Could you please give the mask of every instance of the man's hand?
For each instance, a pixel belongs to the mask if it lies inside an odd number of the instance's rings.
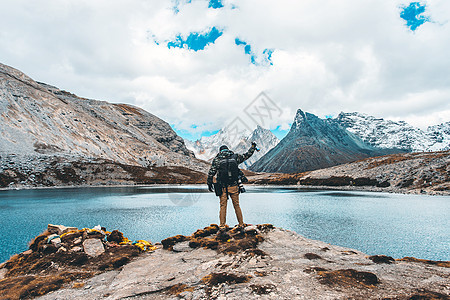
[[[252,142],[251,147],[257,151],[261,150],[257,148],[257,144],[254,142]]]
[[[210,192],[214,192],[213,183],[213,179],[210,177],[208,177],[207,181],[208,189]]]

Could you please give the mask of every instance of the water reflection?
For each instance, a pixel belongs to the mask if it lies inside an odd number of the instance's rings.
[[[377,195],[369,194],[371,195],[366,194],[362,194],[357,192],[326,192],[320,194],[324,196],[335,197],[340,197],[338,198],[347,197],[353,197],[360,198],[364,197],[373,198],[387,198],[387,196],[385,195]]]

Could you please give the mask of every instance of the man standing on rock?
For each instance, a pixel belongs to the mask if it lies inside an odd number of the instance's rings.
[[[239,227],[244,227],[242,212],[239,203],[239,180],[240,172],[238,165],[252,156],[255,150],[257,150],[256,143],[253,142],[252,145],[246,153],[242,154],[236,154],[230,150],[225,144],[219,148],[219,152],[213,160],[212,165],[209,171],[207,181],[208,188],[211,192],[215,191],[220,200],[220,211],[219,215],[220,223],[220,228],[224,230],[226,223],[226,217],[228,194],[231,198],[239,225]],[[216,184],[213,185],[213,178],[217,172]]]

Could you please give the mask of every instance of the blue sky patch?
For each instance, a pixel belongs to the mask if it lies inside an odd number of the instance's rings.
[[[221,8],[225,6],[223,5],[221,0],[210,0],[209,3],[208,7],[211,8],[212,8],[216,9]]]
[[[194,132],[191,130],[182,129],[178,129],[175,124],[171,124],[171,126],[178,135],[184,139],[189,139],[187,140],[195,141],[200,138],[204,136],[206,137],[209,136],[216,134],[220,131],[218,130],[206,131],[198,132]],[[194,124],[189,127],[194,129],[198,127],[198,126]]]
[[[290,130],[291,125],[292,126],[291,122],[289,125],[289,129],[281,129],[281,126],[277,126],[276,128],[271,130],[272,133],[280,140],[284,138]]]
[[[235,38],[235,44],[238,45],[247,45],[247,43],[246,42],[239,39],[240,38]]]
[[[192,2],[191,0],[172,0],[173,5],[172,8],[173,12],[177,15],[180,11],[180,6],[182,3],[180,2],[185,2],[182,4],[188,4]],[[208,7],[209,8],[218,9],[224,7],[222,0],[209,0]]]
[[[239,39],[240,38],[235,38],[235,44],[238,46],[244,46],[244,50],[245,54],[249,55],[252,64],[256,64],[256,57],[254,53],[252,53],[251,47],[248,43],[244,41]]]
[[[167,46],[169,49],[173,47],[180,48],[185,48],[191,50],[197,51],[202,50],[209,44],[213,43],[224,33],[215,27],[213,27],[208,31],[204,33],[199,33],[195,32],[191,33],[184,39],[181,35],[177,35],[174,41],[168,42]]]
[[[273,65],[272,59],[272,55],[274,51],[273,49],[266,49],[263,51],[264,59],[271,65]]]
[[[402,10],[399,16],[407,22],[406,26],[407,25],[412,31],[414,31],[420,26],[426,22],[427,22],[431,21],[429,17],[423,15],[426,9],[426,4],[422,5],[418,2],[413,2],[406,6],[401,6]]]
[[[238,46],[244,46],[244,52],[245,54],[250,56],[250,62],[255,65],[273,65],[272,60],[272,55],[274,51],[273,49],[264,49],[261,56],[257,56],[252,50],[252,46],[245,41],[244,41],[238,38],[235,38],[235,44]]]
[[[178,14],[180,11],[180,5],[183,4],[187,4],[191,3],[191,0],[185,0],[181,2],[185,2],[183,3],[181,3],[180,0],[172,0],[173,5],[172,8],[173,12],[176,14]]]
[[[179,0],[172,0],[173,4],[173,5],[172,9],[175,14],[178,14],[180,10],[179,9],[179,4],[180,6]]]
[[[182,129],[178,129],[175,124],[170,124],[171,126],[178,135],[184,139],[188,139],[189,140],[194,141],[201,138],[202,137],[207,137],[218,133],[220,131],[218,130],[214,130],[208,131],[208,130],[200,132],[201,131],[194,132],[191,130]],[[271,130],[271,131],[276,137],[280,139],[280,140],[284,138],[290,130],[291,125],[293,124],[289,124],[289,129],[281,129],[281,126],[277,126],[276,128]],[[194,124],[193,124],[189,127],[195,129],[199,126]]]

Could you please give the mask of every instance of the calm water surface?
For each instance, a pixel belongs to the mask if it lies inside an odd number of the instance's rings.
[[[269,223],[294,231],[309,238],[320,240],[333,244],[357,249],[368,254],[383,254],[398,258],[406,256],[437,260],[450,260],[450,196],[402,195],[365,192],[348,192],[278,188],[247,187],[247,193],[241,195],[241,206],[243,210],[245,222],[254,224]],[[189,186],[172,186],[168,187],[123,187],[56,189],[9,191],[0,191],[0,262],[8,259],[10,255],[26,250],[28,242],[46,228],[48,223],[90,228],[99,224],[110,230],[119,229],[127,237],[133,240],[142,239],[158,242],[167,237],[179,234],[189,235],[199,228],[203,228],[211,223],[218,223],[218,199],[203,187]],[[236,220],[231,203],[229,203],[227,220],[229,225],[236,225]]]

